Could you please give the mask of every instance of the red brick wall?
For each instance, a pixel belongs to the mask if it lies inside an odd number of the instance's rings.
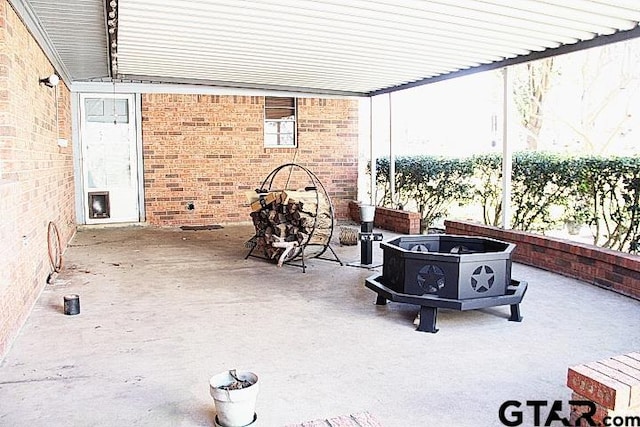
[[[292,161],[306,167],[317,176],[330,194],[338,218],[348,218],[348,202],[357,195],[358,111],[357,99],[298,99],[298,148],[263,148],[264,97],[258,96],[181,95],[175,94],[142,94],[142,125],[146,221],[156,225],[201,225],[250,221],[249,209],[245,193],[258,188],[266,176],[277,167]],[[307,176],[296,172],[288,188],[305,185]],[[186,209],[189,202],[194,202],[195,210]],[[287,173],[282,172],[277,178],[287,177]],[[284,185],[284,180],[278,179],[277,185]]]
[[[54,69],[6,0],[0,0],[0,260],[0,359],[4,356],[25,320],[51,272],[47,248],[47,228],[50,220],[57,224],[64,248],[75,231],[73,163],[71,144],[70,101],[69,91],[61,81],[57,89],[58,97],[59,123],[56,123],[56,90],[39,84],[39,78],[50,75]],[[69,148],[60,148],[57,144],[58,135],[69,140]]]
[[[452,234],[485,236],[514,243],[518,246],[513,254],[514,261],[530,265],[588,282],[603,287],[608,288],[625,295],[640,299],[640,257],[591,245],[513,230],[507,230],[464,221],[445,221],[446,232]]]
[[[420,234],[420,217],[419,213],[381,207],[376,207],[374,219],[374,226],[399,233],[408,234]],[[349,204],[350,218],[356,222],[360,222],[360,203],[352,200]]]

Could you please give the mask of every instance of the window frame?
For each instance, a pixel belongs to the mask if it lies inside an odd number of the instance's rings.
[[[287,97],[265,96],[264,99],[264,110],[263,108],[264,119],[263,144],[265,148],[297,148],[298,141],[297,134],[297,111],[298,107],[297,98],[293,97]],[[269,119],[267,111],[271,109],[290,109],[292,113],[292,118]],[[288,99],[292,101],[293,107],[285,107],[281,105],[269,105],[268,99]],[[291,123],[293,128],[291,132],[282,131],[282,124]],[[271,132],[267,130],[269,124],[275,124],[277,128],[277,132]],[[283,143],[283,137],[292,135],[292,143]],[[275,143],[269,143],[267,139],[271,139],[275,134]],[[271,138],[267,138],[269,134]]]

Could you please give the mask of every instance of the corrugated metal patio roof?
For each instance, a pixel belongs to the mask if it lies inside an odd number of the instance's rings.
[[[370,95],[457,75],[639,36],[640,4],[637,0],[390,0],[194,0],[117,0],[117,76],[110,75],[106,20],[109,0],[60,0],[53,9],[48,2],[37,0],[11,0],[31,8],[72,80],[85,80],[109,77],[148,81],[197,83],[226,86],[292,90],[322,93]]]

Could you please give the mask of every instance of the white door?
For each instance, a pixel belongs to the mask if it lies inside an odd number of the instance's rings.
[[[140,221],[138,174],[138,160],[134,100],[134,95],[120,94],[109,95],[101,94],[80,94],[80,100],[82,153],[84,194],[83,195],[85,219],[87,224],[123,222],[136,222]]]

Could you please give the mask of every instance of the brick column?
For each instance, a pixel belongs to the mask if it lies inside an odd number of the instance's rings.
[[[573,366],[568,369],[567,386],[573,390],[571,400],[587,400],[596,404],[596,414],[590,418],[598,425],[605,425],[605,418],[609,417],[609,425],[635,425],[633,424],[626,424],[625,417],[633,417],[640,421],[640,352],[635,352],[624,355],[614,357],[596,362]],[[579,424],[575,424],[577,420],[590,409],[586,406],[572,406],[570,417],[571,425],[590,426],[584,418]],[[613,419],[620,416],[620,419]]]

